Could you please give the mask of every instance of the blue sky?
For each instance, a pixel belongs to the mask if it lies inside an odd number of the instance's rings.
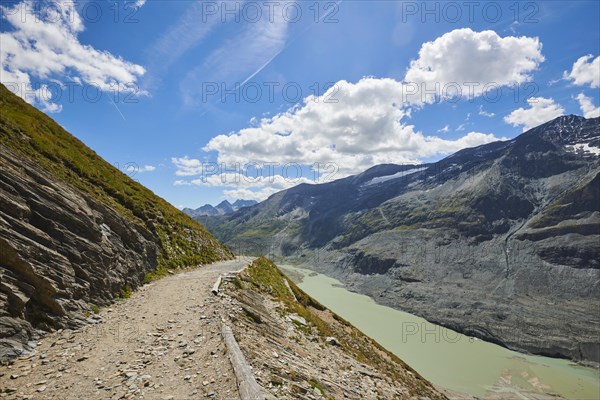
[[[1,82],[36,106],[43,110],[108,161],[114,163],[176,206],[196,207],[225,199],[260,198],[295,184],[340,178],[380,163],[415,163],[437,160],[458,149],[518,135],[523,130],[565,113],[598,117],[600,68],[600,3],[596,1],[446,2],[343,1],[339,2],[183,1],[139,0],[135,2],[82,1],[78,2],[3,2],[1,37]]]

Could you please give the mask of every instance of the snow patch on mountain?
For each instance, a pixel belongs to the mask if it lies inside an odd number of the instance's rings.
[[[591,146],[588,141],[587,143],[579,143],[572,145],[566,145],[565,148],[569,151],[575,152],[582,151],[585,153],[591,153],[596,155],[600,155],[600,147],[592,146]]]
[[[416,168],[398,172],[394,174],[385,176],[376,177],[365,183],[364,186],[368,186],[378,184],[394,179],[407,176],[427,169],[429,167],[424,167],[420,168]]]

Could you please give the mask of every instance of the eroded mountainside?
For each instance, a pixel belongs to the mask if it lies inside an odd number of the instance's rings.
[[[109,164],[47,116],[29,105],[0,84],[0,360],[11,358],[21,353],[38,330],[46,331],[79,324],[91,309],[108,304],[118,295],[125,296],[144,281],[165,273],[167,269],[202,264],[232,257],[232,253],[200,225]]]
[[[599,362],[600,256],[600,119],[564,116],[537,127],[513,139],[463,150],[436,163],[417,166],[380,165],[358,175],[319,185],[302,185],[277,193],[258,205],[240,210],[232,215],[203,219],[216,236],[239,251],[280,256],[338,278],[355,290],[370,295],[381,303],[411,312],[464,333],[477,336],[518,350],[585,361]]]
[[[441,399],[447,398],[402,361],[334,313],[311,298],[280,272],[269,259],[260,258],[253,261],[249,267],[223,287],[225,310],[240,346],[252,369],[257,381],[272,398],[290,399]]]

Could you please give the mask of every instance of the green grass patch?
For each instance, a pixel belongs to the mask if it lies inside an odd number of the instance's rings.
[[[308,382],[308,384],[314,389],[316,389],[320,392],[322,396],[328,399],[332,399],[333,400],[333,397],[327,395],[325,391],[322,387],[317,381],[313,379],[309,379]]]
[[[121,289],[119,293],[119,297],[122,299],[127,299],[131,297],[133,293],[133,292],[129,284],[125,284]]]

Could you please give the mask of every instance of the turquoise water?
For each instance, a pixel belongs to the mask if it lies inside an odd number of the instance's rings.
[[[300,288],[398,356],[435,385],[454,391],[484,397],[494,386],[494,391],[513,392],[518,400],[529,398],[518,394],[522,392],[553,393],[574,400],[600,400],[600,375],[597,369],[582,367],[565,360],[521,354],[491,343],[472,338],[428,322],[422,318],[375,303],[371,298],[345,290],[340,282],[332,278],[308,270],[290,266],[281,266],[283,271],[292,272],[290,276],[301,274],[303,280],[298,284]]]

